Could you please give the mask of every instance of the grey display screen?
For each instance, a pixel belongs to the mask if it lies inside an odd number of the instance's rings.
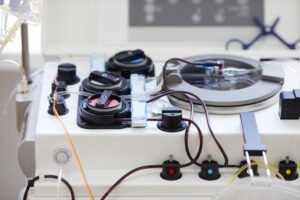
[[[258,17],[264,22],[264,0],[129,0],[129,25],[132,27],[158,27],[165,26],[163,27],[174,26],[179,27],[184,26],[189,27],[200,26],[254,26],[253,19],[254,15]]]

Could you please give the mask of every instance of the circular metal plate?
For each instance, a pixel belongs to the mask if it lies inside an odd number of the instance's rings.
[[[276,102],[275,95],[281,90],[284,79],[284,72],[280,67],[274,66],[264,65],[258,61],[251,59],[237,56],[225,55],[207,55],[205,56],[197,56],[188,58],[186,59],[192,62],[209,61],[224,61],[225,71],[229,72],[229,76],[225,74],[224,78],[211,79],[207,80],[197,74],[197,70],[191,68],[192,66],[183,65],[178,67],[177,72],[169,73],[167,77],[167,87],[172,90],[187,91],[193,93],[202,98],[213,113],[220,113],[224,114],[237,113],[241,111],[251,111],[261,109],[270,105]],[[181,95],[170,97],[171,102],[182,108],[187,108],[188,106],[185,98]],[[248,70],[251,72],[243,75],[238,74],[236,77],[235,74]],[[233,74],[231,70],[236,70]],[[196,100],[192,100],[197,104]]]

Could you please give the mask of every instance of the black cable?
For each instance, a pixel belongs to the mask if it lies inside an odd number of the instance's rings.
[[[167,87],[166,86],[167,75],[166,70],[169,63],[176,63],[174,62],[181,63],[179,62],[184,63],[189,65],[198,66],[196,65],[214,66],[218,66],[221,70],[224,66],[224,63],[220,63],[212,61],[206,61],[192,62],[179,58],[171,58],[164,63],[163,68],[162,74],[163,80],[163,84],[162,91],[165,90],[166,92],[165,94],[169,92],[174,92],[172,91],[168,91]],[[186,91],[175,91],[177,92],[184,93],[194,97],[195,98],[197,99],[202,106],[204,111],[208,128],[213,138],[213,139],[221,152],[224,158],[224,165],[227,166],[228,164],[228,157],[225,151],[220,143],[217,139],[211,127],[208,114],[208,110],[205,103],[201,98],[194,94]],[[163,94],[158,94],[155,98],[158,96],[162,95]]]
[[[162,165],[148,165],[144,166],[138,167],[132,170],[131,170],[125,174],[114,183],[107,191],[102,197],[101,200],[105,200],[108,195],[123,181],[128,177],[136,172],[147,169],[161,168],[164,166]],[[197,129],[199,133],[200,141],[199,148],[197,154],[193,159],[191,155],[191,162],[188,163],[183,165],[180,165],[181,168],[190,166],[191,165],[200,157],[202,151],[203,145],[203,138],[202,133],[199,127],[193,120],[189,119],[183,119],[183,121],[187,121],[189,123],[194,125]],[[148,119],[148,121],[161,121],[161,119]],[[187,149],[189,149],[188,144],[184,144],[187,145]],[[188,137],[188,132],[186,132],[187,134]],[[125,118],[124,120],[126,120]]]
[[[195,94],[185,91],[162,91],[155,94],[153,98],[146,102],[149,103],[154,101],[164,96],[175,94],[180,94],[186,97],[190,103],[191,111],[191,119],[182,119],[188,122],[188,125],[185,132],[185,149],[188,156],[191,162],[182,165],[179,167],[186,167],[195,164],[201,167],[203,165],[197,162],[201,154],[203,146],[203,136],[200,128],[192,119],[194,115],[194,107],[190,97],[189,96],[196,98],[201,104],[204,110],[205,115],[208,127],[211,134],[214,140],[221,152],[223,156],[225,161],[223,167],[237,167],[237,165],[228,165],[228,159],[227,155],[222,146],[217,139],[211,127],[208,114],[207,108],[205,102]],[[128,177],[136,172],[146,169],[161,168],[164,166],[162,165],[148,165],[142,166],[129,171],[125,174],[112,185],[105,193],[100,200],[105,200],[108,195],[123,181]],[[199,134],[200,142],[198,151],[195,157],[193,158],[190,152],[189,148],[188,139],[190,127],[191,123],[196,127]],[[195,63],[190,63],[190,62],[184,60],[178,59],[171,59],[165,63],[163,76],[165,81],[165,70],[168,62],[175,61],[181,61],[186,63],[195,65]],[[148,119],[148,121],[159,121],[162,119]],[[125,121],[131,119],[120,119],[120,121]],[[215,67],[215,62],[214,65]]]
[[[189,130],[190,126],[187,127],[185,133],[185,141],[184,139],[185,149],[187,154],[190,160],[191,161],[185,164],[180,165],[181,168],[187,167],[193,164],[195,164],[199,166],[201,166],[201,164],[197,163],[197,161],[199,158],[202,152],[203,146],[203,135],[200,128],[193,120],[189,119],[182,118],[184,119],[181,120],[188,122],[189,124],[193,124],[196,128],[198,132],[199,136],[199,147],[197,153],[195,157],[192,157],[191,153],[190,153],[188,141],[189,134]],[[161,119],[148,119],[148,121],[161,121]]]
[[[200,167],[203,165],[197,162],[201,154],[203,146],[203,136],[200,127],[191,119],[184,119],[183,117],[183,121],[187,121],[188,125],[185,132],[185,148],[187,155],[189,158],[191,162],[181,165],[180,166],[181,168],[191,166],[189,165],[195,164]],[[191,116],[189,117],[193,118],[194,114],[194,107],[190,97],[188,96],[192,96],[195,98],[200,102],[204,109],[207,122],[211,135],[212,135],[215,142],[219,148],[224,157],[225,163],[224,165],[220,165],[220,167],[239,168],[239,166],[237,165],[228,165],[228,158],[223,148],[215,136],[209,122],[207,108],[204,102],[199,97],[192,93],[190,93],[186,91],[168,91],[164,92],[156,93],[156,96],[146,102],[148,103],[152,102],[164,96],[172,94],[181,94],[187,98],[190,104],[191,110]],[[199,134],[200,142],[198,151],[195,157],[193,158],[190,152],[189,148],[188,139],[190,127],[192,123],[196,128]],[[107,191],[102,197],[101,200],[105,200],[108,195],[123,181],[128,177],[136,172],[146,169],[161,168],[164,166],[162,165],[148,165],[144,166],[138,167],[128,172],[115,182]],[[129,121],[132,119],[123,118],[125,119],[118,119],[121,121]],[[159,121],[162,119],[148,119],[148,121]]]
[[[201,98],[194,94],[190,92],[186,91],[174,91],[170,90],[168,91],[159,93],[156,96],[146,102],[148,103],[152,102],[162,97],[167,95],[178,94],[185,94],[193,97],[198,101],[199,101],[203,108],[206,120],[207,125],[210,133],[212,137],[222,154],[224,159],[224,166],[228,165],[228,157],[224,149],[221,144],[216,137],[214,132],[212,128],[209,120],[209,116],[207,107],[205,103]],[[196,165],[200,166],[201,164],[199,163]]]
[[[102,197],[101,200],[105,200],[108,195],[124,180],[129,176],[136,172],[147,169],[163,168],[162,167],[164,166],[162,165],[146,165],[148,166],[144,166],[138,167],[128,172],[115,182],[107,191]]]
[[[23,196],[23,200],[27,200],[28,194],[31,187],[34,187],[35,182],[39,180],[40,178],[41,177],[37,176],[32,179],[28,180],[28,184],[26,188]],[[74,200],[75,200],[75,195],[73,189],[71,185],[66,179],[62,178],[61,179],[61,180],[66,186],[70,192],[71,196],[71,199]],[[54,179],[58,180],[58,176],[54,175],[45,175],[44,178],[47,179]]]

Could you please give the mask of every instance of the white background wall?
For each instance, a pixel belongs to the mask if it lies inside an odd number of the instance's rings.
[[[41,53],[41,36],[40,31],[41,33],[41,27],[40,25],[36,26],[33,26],[29,25],[29,44],[31,56],[31,70],[33,71],[40,67],[42,67],[43,63],[43,59]],[[21,36],[20,29],[17,33],[15,38],[13,42],[9,43],[8,44],[0,56],[0,58],[11,59],[9,58],[16,60],[20,63],[21,63],[21,39],[20,34]]]

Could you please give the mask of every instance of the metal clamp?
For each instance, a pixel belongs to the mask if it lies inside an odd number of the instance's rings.
[[[263,158],[264,165],[266,170],[267,177],[271,179],[271,172],[270,172],[268,160],[266,154],[267,150],[264,144],[262,144],[260,138],[255,118],[254,114],[251,112],[246,112],[240,114],[242,124],[244,140],[244,154],[245,154],[248,167],[249,174],[251,178],[252,182],[254,182],[254,175],[253,171],[251,167],[251,161],[250,156],[259,156]]]

